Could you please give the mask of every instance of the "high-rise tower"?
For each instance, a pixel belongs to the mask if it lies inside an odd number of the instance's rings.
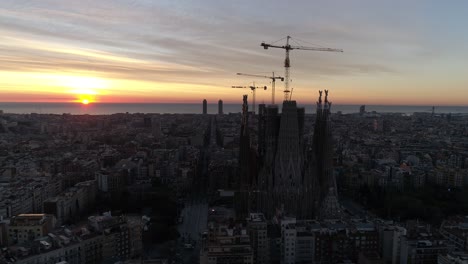
[[[221,115],[223,114],[223,102],[224,101],[220,100],[218,102],[218,114]]]
[[[207,101],[205,98],[203,101],[203,114],[205,114],[206,116],[207,112]]]

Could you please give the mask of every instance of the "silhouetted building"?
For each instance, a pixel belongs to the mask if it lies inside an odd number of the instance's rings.
[[[145,116],[143,119],[144,123],[144,127],[147,128],[151,128],[152,124],[152,117],[150,116]]]
[[[261,170],[260,170],[257,182],[258,186],[259,208],[268,218],[276,214],[281,214],[286,213],[297,216],[302,215],[303,208],[304,188],[303,184],[304,178],[304,151],[303,144],[304,108],[297,108],[296,101],[284,101],[281,116],[278,115],[278,109],[275,105],[268,106],[260,105],[259,110],[259,153]]]
[[[304,158],[301,144],[302,140],[303,114],[304,109],[298,109],[295,101],[284,101],[282,110],[275,161],[273,186],[275,209],[285,210],[293,214],[296,214],[298,202],[298,194],[299,190],[302,186],[302,180],[304,164]],[[290,207],[292,208],[285,208],[285,206]],[[302,116],[302,120],[298,119]]]
[[[203,114],[207,114],[207,101],[205,98],[203,101]]]
[[[359,111],[360,115],[364,115],[366,111],[365,110],[365,105],[361,105]]]
[[[339,218],[343,210],[338,202],[335,178],[333,174],[333,153],[330,118],[330,111],[331,103],[327,101],[328,91],[326,91],[325,102],[322,104],[322,90],[317,105],[317,114],[312,145],[310,149],[305,149],[304,128],[305,108],[298,108],[295,101],[283,101],[282,115],[278,115],[278,107],[260,105],[258,119],[258,162],[260,169],[257,179],[257,210],[261,212],[268,218],[275,216],[287,215],[294,216],[298,219],[309,219],[320,216],[324,218]]]
[[[258,118],[259,132],[258,138],[259,138],[258,146],[259,162],[260,169],[257,182],[259,193],[258,192],[259,200],[259,208],[267,217],[271,217],[274,212],[274,208],[272,208],[271,197],[271,191],[273,187],[274,177],[274,163],[277,146],[279,127],[280,117],[278,113],[278,107],[275,105],[266,106],[264,105],[260,105]]]
[[[223,114],[223,102],[224,101],[220,100],[218,102],[218,114],[221,115]]]
[[[333,171],[333,152],[331,128],[330,115],[331,102],[328,101],[328,90],[325,90],[325,99],[322,105],[322,91],[319,91],[320,95],[319,100],[317,103],[317,111],[315,127],[314,131],[312,161],[315,169],[316,181],[316,192],[318,196],[316,199],[317,203],[315,209],[319,211],[319,216],[324,219],[333,218],[339,218],[342,213],[341,207],[338,203],[336,181]]]
[[[236,210],[238,218],[244,218],[247,216],[255,201],[251,195],[254,188],[256,188],[256,184],[254,182],[255,174],[254,167],[255,169],[255,164],[250,145],[250,136],[248,124],[249,123],[248,119],[249,115],[248,112],[248,108],[247,95],[243,95],[242,117],[240,138],[239,159],[239,167],[240,171],[239,184],[239,189],[236,198]]]

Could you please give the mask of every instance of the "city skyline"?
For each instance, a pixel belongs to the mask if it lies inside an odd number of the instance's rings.
[[[291,56],[291,85],[294,89],[293,98],[300,99],[301,103],[314,103],[317,89],[329,89],[333,91],[335,104],[438,105],[466,105],[468,77],[463,72],[464,59],[468,53],[468,35],[463,34],[463,27],[468,21],[464,14],[468,4],[459,0],[449,5],[435,1],[426,1],[379,3],[364,0],[358,3],[343,3],[339,1],[299,1],[295,4],[259,2],[253,3],[230,3],[206,2],[202,5],[178,2],[122,1],[85,1],[64,3],[60,1],[1,1],[0,6],[0,30],[3,36],[0,53],[3,62],[0,71],[0,101],[13,102],[129,102],[199,103],[203,98],[216,103],[221,98],[226,103],[238,102],[244,91],[230,89],[231,85],[246,85],[253,81],[270,89],[257,93],[257,102],[270,102],[271,87],[266,80],[235,76],[236,72],[267,74],[272,71],[283,77],[284,50],[265,50],[259,45],[263,41],[270,43],[289,35],[305,42],[298,43],[307,46],[321,46],[343,49],[344,53],[332,54],[310,51],[292,51]],[[276,98],[282,98],[283,83],[277,82]]]

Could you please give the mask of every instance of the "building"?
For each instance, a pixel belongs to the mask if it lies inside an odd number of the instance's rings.
[[[260,264],[266,264],[270,263],[269,258],[269,248],[267,230],[267,223],[265,218],[262,213],[250,213],[247,223],[247,227],[250,239],[250,241],[253,251],[253,263]]]
[[[365,105],[361,105],[359,109],[359,113],[361,116],[365,114],[366,113],[365,109]]]
[[[271,191],[273,187],[274,171],[274,162],[277,146],[279,128],[280,116],[278,112],[278,107],[275,105],[266,106],[260,103],[258,118],[259,122],[258,135],[259,140],[258,151],[260,163],[260,168],[257,183],[258,188],[261,192],[259,195],[259,209],[267,218],[271,218],[274,213],[274,208],[272,208],[271,197]]]
[[[268,244],[270,253],[269,258],[270,263],[274,264],[278,264],[281,263],[281,259],[282,243],[281,228],[278,224],[268,223],[267,228]]]
[[[362,253],[363,252],[359,253],[358,263],[361,264],[385,264],[385,263],[381,256],[376,252],[372,252]]]
[[[218,102],[218,114],[221,115],[223,114],[223,102],[224,101],[220,100]]]
[[[79,215],[86,212],[94,207],[95,200],[97,193],[97,184],[96,180],[89,181],[78,183],[73,187],[69,188],[63,193],[61,195],[50,198],[44,201],[43,205],[44,213],[52,214],[56,217],[58,226],[61,225],[76,218]]]
[[[282,111],[279,129],[277,150],[275,155],[274,180],[272,188],[273,196],[274,208],[294,215],[298,215],[300,211],[299,204],[301,200],[299,199],[302,184],[304,161],[302,145],[304,116],[304,108],[297,108],[296,101],[284,101]]]
[[[289,217],[283,217],[278,224],[268,226],[268,236],[270,240],[270,251],[271,263],[341,263],[345,261],[357,262],[361,253],[370,258],[375,259],[376,252],[379,252],[379,238],[377,229],[375,223],[370,221],[359,219],[335,220],[299,220]],[[274,232],[276,225],[281,231],[280,239],[275,238]],[[280,256],[275,256],[276,252],[280,252]],[[379,254],[378,259],[381,259]]]
[[[385,225],[380,228],[379,233],[381,249],[382,257],[386,263],[398,264],[400,260],[401,244],[401,238],[406,235],[406,228],[394,225]]]
[[[16,216],[15,216],[10,219],[10,225],[8,226],[8,230],[9,244],[21,244],[27,241],[32,241],[38,238],[46,235],[54,229],[56,222],[54,216],[49,214],[21,214]]]
[[[400,264],[416,264],[433,263],[437,263],[438,255],[441,254],[446,254],[448,250],[448,246],[445,238],[437,233],[432,233],[427,230],[421,231],[419,230],[414,232],[410,232],[405,236],[402,237],[401,242],[401,247]]]
[[[333,152],[331,131],[330,110],[331,104],[328,100],[328,91],[326,90],[325,103],[322,102],[322,91],[319,91],[320,95],[317,105],[317,114],[311,151],[304,148],[304,121],[305,115],[304,108],[298,108],[295,101],[284,101],[281,115],[278,114],[278,108],[274,106],[259,105],[258,138],[259,171],[257,180],[258,192],[258,210],[265,214],[269,218],[279,215],[289,215],[294,216],[298,219],[311,219],[320,215],[322,210],[322,218],[332,218],[339,219],[343,210],[338,202],[335,177],[333,171]]]
[[[221,224],[219,225],[210,227],[207,238],[203,240],[200,252],[200,264],[230,264],[234,263],[239,264],[254,264],[254,256],[247,230],[239,226],[233,227],[229,227],[229,225]]]
[[[339,219],[342,213],[342,209],[338,202],[338,198],[335,176],[333,170],[333,156],[332,135],[330,115],[331,104],[328,100],[328,90],[325,90],[325,99],[322,105],[322,91],[318,91],[320,95],[317,104],[317,112],[312,145],[313,153],[311,153],[311,162],[312,170],[316,178],[314,184],[318,187],[314,189],[318,195],[316,197],[316,212],[318,212],[318,216],[323,219],[331,218],[332,219]]]
[[[78,264],[83,263],[81,256],[81,244],[77,240],[73,240],[66,236],[62,236],[56,237],[48,237],[47,240],[36,241],[34,242],[39,250],[38,252],[24,252],[20,246],[20,250],[16,251],[17,258],[14,263],[21,264],[54,264],[59,263]],[[28,254],[23,256],[22,254]]]
[[[439,254],[438,256],[437,263],[440,264],[468,264],[468,253],[464,252],[453,252],[446,254]]]
[[[123,216],[113,217],[110,213],[106,213],[101,216],[92,216],[88,217],[88,226],[92,232],[101,233],[103,234],[102,245],[102,258],[106,260],[121,261],[133,257],[140,256],[142,249],[141,235],[142,225],[142,221],[127,220],[127,217]]]
[[[261,167],[257,183],[258,187],[261,191],[259,194],[259,209],[269,218],[275,215],[275,212],[288,214],[296,216],[302,215],[303,205],[301,202],[304,194],[303,176],[304,176],[303,134],[304,118],[304,108],[298,108],[295,101],[284,101],[281,116],[278,115],[278,109],[276,106],[260,107],[259,112],[259,138],[264,138],[259,143],[259,151],[261,160]]]
[[[292,264],[296,263],[296,242],[297,234],[296,225],[296,221],[295,217],[290,219],[286,219],[282,220],[281,225],[281,255],[282,263],[287,264]]]
[[[250,196],[252,190],[256,188],[256,172],[254,160],[255,157],[251,148],[249,125],[248,127],[249,119],[248,108],[247,95],[243,95],[243,100],[242,117],[240,138],[239,157],[239,174],[238,191],[236,194],[236,210],[238,218],[243,219],[248,216],[248,214],[251,209],[256,207],[256,202],[252,194]]]
[[[440,234],[446,239],[449,246],[455,250],[460,251],[468,251],[468,216],[456,216],[455,217],[451,217],[443,221],[439,230]]]
[[[207,113],[207,101],[205,98],[203,101],[203,114],[206,115]]]

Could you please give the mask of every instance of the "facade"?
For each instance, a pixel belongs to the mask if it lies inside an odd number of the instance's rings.
[[[296,241],[297,233],[295,219],[292,219],[281,222],[281,236],[282,240],[281,255],[282,263],[288,264],[292,264],[296,263]]]
[[[250,239],[246,229],[240,228],[230,228],[226,225],[221,225],[209,229],[207,239],[202,242],[202,247],[200,253],[200,264],[254,264],[254,254],[250,243]]]
[[[455,250],[460,251],[468,251],[468,217],[456,216],[450,218],[443,221],[439,230],[440,234],[446,239],[449,246]]]
[[[109,213],[102,216],[91,216],[88,220],[88,225],[73,229],[63,228],[57,229],[26,244],[13,246],[8,249],[10,258],[14,263],[35,264],[54,264],[63,261],[74,264],[85,263],[91,264],[106,263],[112,263],[140,257],[142,250],[141,232],[142,228],[142,223],[141,219],[131,218],[129,221],[125,216],[116,217],[112,217]]]
[[[321,221],[313,220],[298,220],[286,217],[282,219],[279,224],[275,224],[280,230],[280,237],[279,241],[274,235],[274,226],[268,226],[268,236],[270,240],[270,253],[271,263],[341,263],[347,261],[354,263],[358,261],[360,252],[369,256],[373,256],[380,250],[379,235],[375,223],[361,219],[335,220],[325,220]],[[280,253],[278,259],[274,258],[276,250]]]
[[[440,234],[423,232],[414,232],[402,237],[401,243],[401,247],[400,264],[418,264],[433,263],[437,263],[438,255],[441,254],[446,254],[448,250],[448,246],[445,239]]]
[[[247,227],[250,239],[250,241],[254,254],[253,259],[253,263],[260,264],[266,264],[270,263],[269,260],[269,249],[267,231],[267,223],[265,218],[263,214],[259,213],[250,213],[248,220]]]
[[[74,242],[64,242],[68,244],[66,244],[62,247],[54,248],[53,250],[51,245],[43,243],[41,245],[43,252],[37,255],[33,255],[29,257],[23,258],[18,259],[15,263],[20,264],[55,264],[64,261],[69,264],[78,264],[83,263],[81,257],[81,250],[80,243]]]
[[[398,264],[400,260],[401,245],[401,241],[402,237],[406,235],[406,228],[394,225],[384,225],[379,229],[379,233],[381,248],[382,257],[386,263]]]
[[[61,225],[68,221],[72,220],[79,215],[87,211],[94,206],[95,199],[97,194],[97,182],[94,180],[76,184],[75,186],[68,189],[65,192],[58,196],[50,198],[44,201],[43,205],[45,213],[52,214],[56,217],[58,225]]]
[[[55,225],[55,216],[48,214],[21,214],[11,218],[8,228],[9,244],[23,243],[29,241],[35,240],[35,239],[46,235],[54,229]]]
[[[453,252],[446,254],[439,254],[438,256],[437,263],[440,264],[468,264],[468,255],[465,250],[465,252]]]

